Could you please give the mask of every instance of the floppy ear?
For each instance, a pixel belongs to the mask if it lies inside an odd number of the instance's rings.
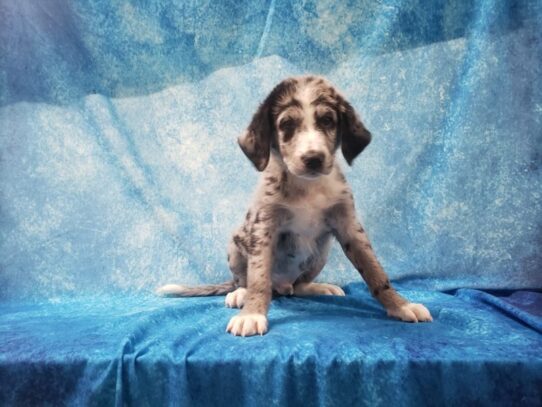
[[[266,167],[269,161],[271,142],[273,135],[274,127],[271,116],[271,101],[269,97],[259,106],[257,111],[254,115],[248,128],[238,139],[238,143],[243,152],[252,162],[259,172],[263,171]]]
[[[289,93],[293,93],[296,88],[296,80],[292,78],[288,78],[279,83],[270,93],[254,115],[250,124],[245,133],[238,138],[238,142],[243,152],[252,162],[259,171],[263,171],[269,162],[271,147],[276,145],[275,135],[276,131],[272,109],[280,98]]]
[[[347,101],[343,100],[340,106],[340,120],[341,142],[341,147],[343,155],[349,165],[352,165],[353,160],[367,147],[371,140],[371,134],[365,127],[359,118],[353,107]]]

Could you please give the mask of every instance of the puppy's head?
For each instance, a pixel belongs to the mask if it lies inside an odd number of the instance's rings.
[[[351,105],[323,78],[311,76],[296,78],[290,78],[283,81],[273,89],[254,115],[248,128],[238,141],[241,148],[245,154],[261,172],[267,166],[271,152],[276,154],[289,172],[299,177],[310,179],[330,173],[333,167],[336,149],[340,146],[347,163],[351,165],[355,157],[370,143],[371,135],[361,122]]]

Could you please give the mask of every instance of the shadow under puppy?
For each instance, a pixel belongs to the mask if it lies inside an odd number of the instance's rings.
[[[243,224],[233,235],[228,248],[228,261],[235,280],[221,284],[190,287],[169,284],[157,290],[161,295],[196,296],[226,294],[226,306],[243,308],[227,325],[227,331],[235,335],[246,336],[265,333],[267,329],[267,314],[273,291],[283,295],[346,295],[339,286],[312,282],[325,265],[333,236],[339,241],[345,254],[363,277],[373,295],[387,310],[388,315],[408,322],[431,321],[432,317],[425,306],[408,302],[395,291],[374,253],[368,238],[356,215],[352,192],[335,160],[335,153],[340,148],[349,166],[370,142],[372,136],[362,123],[351,105],[322,77],[304,76],[284,80],[274,88],[257,110],[247,130],[238,140],[241,149],[262,174],[255,196]]]

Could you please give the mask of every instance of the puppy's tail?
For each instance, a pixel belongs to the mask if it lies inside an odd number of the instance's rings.
[[[219,284],[193,286],[188,286],[172,284],[165,285],[157,289],[156,292],[158,295],[172,297],[188,297],[211,296],[223,295],[233,291],[237,288],[233,280]]]

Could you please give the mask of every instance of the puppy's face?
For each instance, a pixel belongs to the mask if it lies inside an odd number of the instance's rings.
[[[274,88],[255,114],[247,130],[239,139],[240,148],[261,172],[266,167],[272,152],[279,158],[289,172],[299,177],[310,179],[330,173],[333,167],[336,149],[340,146],[344,156],[349,164],[369,144],[371,136],[360,121],[351,105],[323,78],[306,76],[304,77],[286,79]]]
[[[304,178],[315,178],[321,175],[330,173],[333,167],[335,152],[338,146],[338,140],[339,108],[335,90],[323,81],[316,83],[316,78],[311,80],[300,81],[293,92],[284,92],[281,96],[272,110],[272,118],[276,136],[274,145],[287,168],[292,174]]]

